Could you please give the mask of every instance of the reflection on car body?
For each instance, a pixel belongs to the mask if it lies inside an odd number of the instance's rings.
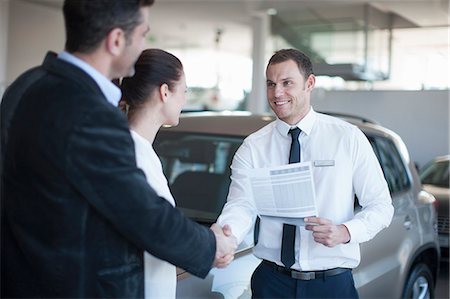
[[[434,197],[421,189],[420,181],[415,168],[411,162],[406,147],[398,135],[378,125],[358,118],[343,118],[358,126],[367,136],[380,162],[392,196],[395,213],[390,227],[382,231],[371,241],[361,244],[361,264],[353,271],[355,283],[361,298],[432,298],[439,264],[439,248],[436,227],[436,213],[433,205]],[[230,165],[235,152],[245,137],[274,120],[270,115],[260,116],[243,113],[221,113],[205,112],[183,114],[177,127],[164,128],[159,132],[155,141],[155,149],[160,157],[173,194],[179,208],[192,219],[208,226],[215,222],[226,200],[230,178]],[[212,269],[205,280],[199,279],[181,270],[178,274],[177,298],[251,298],[250,279],[253,271],[260,262],[251,252],[253,241],[252,231],[240,245],[234,261],[226,269]],[[355,213],[361,208],[355,202]]]
[[[438,213],[438,228],[439,240],[441,248],[441,254],[443,258],[448,259],[449,255],[449,231],[450,223],[449,219],[450,183],[450,155],[437,157],[428,163],[421,169],[420,176],[424,189],[428,192],[434,195],[437,201]]]

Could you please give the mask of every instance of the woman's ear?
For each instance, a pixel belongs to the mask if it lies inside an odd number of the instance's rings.
[[[160,97],[164,103],[165,102],[166,102],[170,94],[170,91],[168,85],[165,83],[161,85],[159,90],[160,92]]]

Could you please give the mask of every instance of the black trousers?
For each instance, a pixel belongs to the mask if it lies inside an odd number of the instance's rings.
[[[298,280],[278,271],[269,265],[261,263],[254,272],[251,280],[252,298],[340,298],[359,298],[356,290],[354,284],[352,273],[350,269],[338,275],[308,280]]]

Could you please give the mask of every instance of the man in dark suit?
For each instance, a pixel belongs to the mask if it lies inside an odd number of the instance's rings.
[[[143,297],[143,250],[201,277],[205,277],[213,264],[219,267],[226,266],[232,259],[236,243],[215,226],[209,229],[196,224],[185,217],[165,200],[158,197],[147,183],[144,174],[136,166],[133,143],[125,116],[116,107],[121,93],[109,80],[133,73],[133,66],[144,45],[148,24],[148,9],[154,0],[66,0],[63,7],[67,37],[65,51],[57,55],[49,52],[41,66],[33,69],[20,76],[7,90],[1,104],[2,186],[1,297]]]

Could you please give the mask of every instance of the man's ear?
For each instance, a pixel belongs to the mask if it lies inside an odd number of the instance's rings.
[[[161,98],[163,102],[166,102],[169,96],[170,91],[168,85],[165,83],[161,85],[159,89],[160,94],[160,98]]]
[[[123,30],[119,28],[113,28],[108,34],[106,38],[106,43],[105,41],[107,51],[113,55],[114,56],[119,56],[123,51],[125,47],[126,41],[125,34]]]
[[[314,75],[312,74],[308,76],[306,83],[306,90],[310,91],[314,88],[316,79]]]

